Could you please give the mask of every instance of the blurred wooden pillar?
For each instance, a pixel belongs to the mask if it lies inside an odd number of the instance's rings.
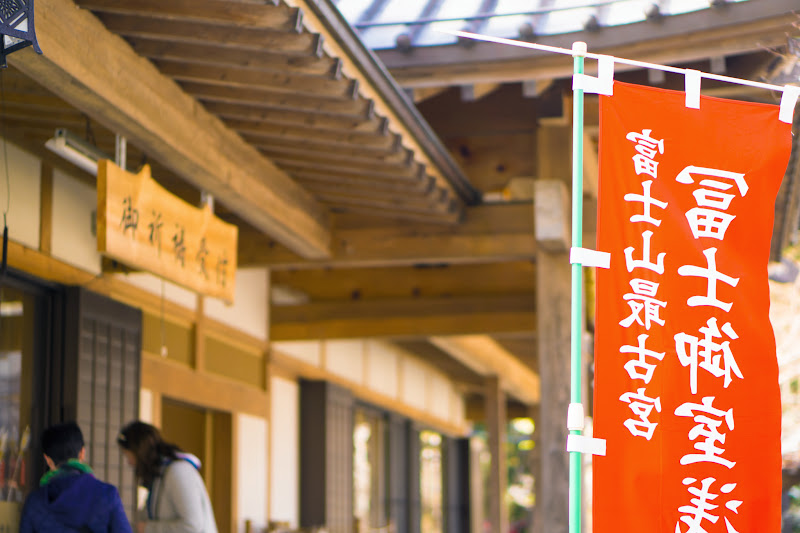
[[[508,510],[505,504],[505,496],[507,485],[506,452],[505,447],[506,439],[506,395],[497,376],[488,376],[485,380],[486,416],[489,449],[491,457],[488,492],[489,502],[489,509],[488,518],[491,532],[508,532]]]
[[[571,270],[569,261],[570,223],[569,195],[565,183],[559,180],[538,180],[535,189],[535,230],[539,249],[536,256],[537,296],[537,337],[541,391],[540,415],[537,427],[541,469],[536,480],[536,533],[566,533],[568,529],[568,496],[569,488],[566,417],[570,398],[570,338]],[[550,153],[547,157],[558,157],[558,153]]]

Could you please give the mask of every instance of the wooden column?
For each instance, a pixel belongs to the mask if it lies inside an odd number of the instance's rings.
[[[536,273],[537,339],[541,388],[540,416],[536,424],[537,446],[540,450],[541,470],[536,480],[536,533],[566,533],[568,529],[568,493],[569,489],[566,418],[570,397],[570,329],[571,269],[569,261],[569,211],[568,194],[564,181],[542,180],[536,182],[535,197],[535,223],[537,242],[540,246],[536,256]],[[557,157],[556,153],[547,157]]]
[[[274,400],[272,396],[272,367],[271,363],[272,359],[270,341],[271,289],[271,272],[268,268],[265,272],[266,282],[266,290],[264,295],[266,308],[266,340],[267,344],[262,357],[264,382],[264,388],[267,394],[267,408],[268,418],[266,440],[267,438],[267,458],[266,462],[267,466],[267,482],[266,507],[268,520],[272,520],[273,512],[272,499],[273,501],[272,487],[274,471],[273,458],[273,425],[272,406]]]
[[[353,395],[346,389],[327,382],[302,380],[300,384],[300,527],[310,527],[325,526],[330,533],[351,533],[353,529],[353,502],[352,498],[353,476]]]
[[[387,433],[389,458],[388,463],[388,515],[390,520],[394,525],[396,532],[409,531],[409,517],[410,513],[409,506],[409,450],[408,434],[410,430],[410,422],[404,417],[395,413],[389,413],[387,421],[388,427]]]
[[[507,484],[506,453],[505,449],[506,435],[506,395],[497,376],[490,376],[485,379],[486,419],[489,449],[491,457],[491,464],[489,474],[489,485],[488,489],[489,509],[488,519],[490,524],[490,530],[494,532],[508,532],[508,510],[505,504],[505,496]]]
[[[40,201],[40,235],[39,250],[46,255],[50,255],[52,247],[52,221],[53,199],[53,168],[47,162],[42,162],[40,174],[41,178]]]
[[[445,505],[443,511],[445,515],[445,533],[464,533],[470,531],[470,444],[469,438],[458,438],[444,437],[442,442],[444,451]]]
[[[205,298],[199,294],[196,297],[196,305],[195,322],[193,330],[194,346],[194,369],[199,372],[205,372],[205,348],[206,344],[205,339],[205,313],[204,308]]]
[[[408,421],[406,435],[407,443],[408,465],[407,489],[408,509],[409,511],[407,529],[403,530],[397,529],[397,531],[405,531],[408,533],[421,533],[421,518],[422,514],[421,499],[421,456],[420,429],[414,421]]]

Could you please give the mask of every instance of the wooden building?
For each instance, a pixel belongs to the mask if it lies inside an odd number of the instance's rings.
[[[294,528],[323,526],[333,533],[391,525],[400,532],[508,530],[504,443],[510,418],[529,415],[536,423],[533,469],[536,486],[536,528],[549,533],[567,531],[566,412],[569,396],[569,207],[571,135],[570,58],[485,43],[424,39],[442,1],[421,2],[413,20],[380,19],[391,1],[360,2],[360,12],[345,0],[36,0],[31,21],[42,54],[30,47],[10,53],[0,76],[0,117],[3,139],[0,197],[9,238],[0,314],[3,428],[8,433],[2,490],[9,491],[12,472],[24,488],[8,500],[19,500],[42,469],[36,442],[42,426],[76,418],[87,435],[89,460],[100,477],[118,485],[131,512],[137,503],[132,477],[116,447],[115,434],[124,422],[141,416],[201,459],[221,531],[262,531],[276,521]],[[536,25],[563,8],[545,0],[522,16],[517,36],[564,48],[582,40],[595,52],[778,83],[797,83],[797,17],[789,0],[712,1],[683,14],[660,1],[623,26],[604,26],[611,6],[598,2],[575,13],[582,26],[546,34]],[[230,226],[237,236],[233,256],[206,256],[204,223],[189,223],[186,215],[164,223],[161,244],[172,266],[146,267],[162,251],[98,253],[98,243],[111,234],[154,242],[156,207],[117,197],[130,211],[102,211],[107,183],[46,148],[57,129],[84,151],[73,162],[108,158],[135,176],[146,164],[162,195]],[[596,184],[597,100],[587,98],[584,247],[592,247]],[[776,211],[774,259],[797,230],[797,157],[790,164]],[[449,16],[458,28],[481,32],[501,2],[485,0],[471,13]],[[703,94],[772,102],[771,94],[715,82],[703,86]],[[485,483],[469,438],[474,422],[484,424],[491,463]],[[682,79],[633,70],[618,72],[618,79],[681,89]],[[179,269],[174,262],[186,236],[195,239]],[[27,451],[18,449],[26,426],[33,436]],[[20,474],[9,468],[14,457],[27,464]],[[592,329],[592,301],[587,304],[587,341]],[[591,367],[591,342],[586,342],[586,366]],[[101,162],[99,176],[117,172]],[[643,11],[638,1],[625,9]]]

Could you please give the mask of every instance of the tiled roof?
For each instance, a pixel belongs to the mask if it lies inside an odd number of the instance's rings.
[[[400,39],[404,46],[418,47],[453,44],[457,39],[441,30],[465,30],[500,37],[513,38],[554,35],[641,22],[649,18],[664,17],[709,9],[723,3],[738,3],[751,0],[570,0],[339,0],[334,2],[345,18],[354,26],[367,47],[376,50],[396,48]]]

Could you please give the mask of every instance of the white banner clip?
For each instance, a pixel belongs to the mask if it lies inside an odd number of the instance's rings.
[[[574,434],[569,434],[567,437],[567,451],[570,452],[579,452],[577,453],[605,456],[606,454],[606,440]]]
[[[606,269],[610,268],[610,253],[593,250],[577,247],[572,247],[570,250],[570,264],[579,264],[583,266],[602,268]]]
[[[575,74],[573,77],[573,90],[581,89],[586,93],[600,94],[609,96],[613,95],[614,69],[614,57],[602,55],[598,57],[598,76],[595,77],[584,74]]]
[[[584,429],[585,420],[584,409],[583,405],[580,403],[570,403],[568,408],[567,421],[567,429],[571,431],[580,431]]]
[[[700,71],[689,69],[685,69],[685,107],[695,109],[700,109],[701,84],[702,75]]]
[[[784,87],[780,105],[779,120],[785,123],[792,124],[795,106],[800,95],[800,87],[788,85]]]

